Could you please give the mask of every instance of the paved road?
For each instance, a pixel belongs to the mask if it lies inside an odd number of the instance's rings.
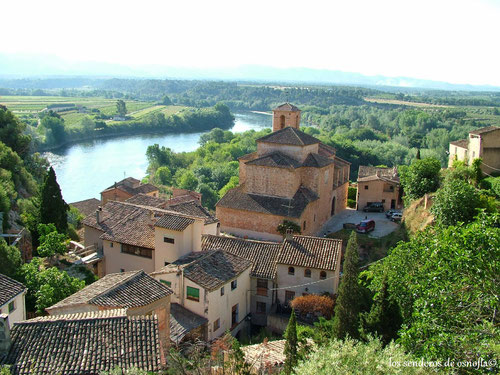
[[[375,230],[369,233],[369,236],[374,237],[382,237],[387,235],[397,229],[400,224],[395,223],[386,218],[385,213],[378,213],[357,211],[353,209],[347,209],[332,217],[332,218],[325,224],[318,234],[318,236],[322,237],[327,234],[336,232],[343,229],[343,223],[352,223],[357,224],[362,220],[366,218],[375,220]]]

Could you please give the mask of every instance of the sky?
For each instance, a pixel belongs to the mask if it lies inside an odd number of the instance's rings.
[[[11,0],[2,3],[2,17],[0,53],[15,54],[40,54],[59,57],[71,62],[88,61],[115,63],[131,66],[148,65],[199,68],[221,68],[248,65],[262,65],[282,68],[295,67],[336,70],[372,75],[401,76],[463,84],[488,85],[500,86],[500,0],[332,0],[328,1],[234,0],[182,0],[178,1],[82,0]]]

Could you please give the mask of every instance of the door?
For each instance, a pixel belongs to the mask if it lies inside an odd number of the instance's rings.
[[[391,201],[391,207],[389,208],[394,209],[396,208],[396,201],[397,200],[393,199]]]
[[[333,216],[335,213],[335,205],[336,197],[333,197],[332,202],[331,212],[331,216]]]

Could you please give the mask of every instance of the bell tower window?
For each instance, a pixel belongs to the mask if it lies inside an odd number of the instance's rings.
[[[285,115],[281,115],[280,118],[280,129],[283,129],[285,126]]]

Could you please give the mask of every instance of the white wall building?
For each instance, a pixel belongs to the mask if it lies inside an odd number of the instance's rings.
[[[12,327],[14,323],[25,320],[26,319],[25,296],[27,291],[26,287],[22,284],[5,275],[0,274],[0,314],[7,314],[8,316],[9,326]]]

